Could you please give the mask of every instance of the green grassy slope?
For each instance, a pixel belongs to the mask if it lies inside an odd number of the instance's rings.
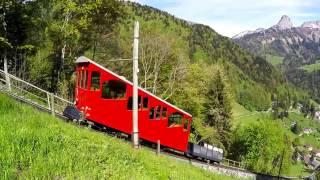
[[[269,54],[268,53],[266,58],[268,62],[275,66],[276,66],[283,63],[283,61],[284,57],[273,55]]]
[[[297,110],[293,111],[290,111],[288,117],[281,120],[279,120],[281,119],[275,120],[280,122],[287,131],[289,135],[293,138],[299,138],[302,144],[302,145],[307,144],[309,144],[316,148],[320,149],[320,123],[315,120],[312,120],[305,117]],[[256,121],[260,119],[260,120],[267,119],[272,119],[272,115],[271,112],[262,112],[252,111],[252,112],[247,110],[242,106],[236,103],[233,104],[233,108],[234,122],[233,127],[237,127],[239,125],[243,126]],[[302,129],[305,128],[310,128],[314,130],[314,133],[307,135],[298,136],[298,135],[291,132],[291,125],[295,120],[300,125]]]
[[[4,95],[0,94],[0,175],[0,179],[33,179],[37,178],[42,179],[146,179],[233,179],[235,178],[214,174],[187,164],[180,162],[161,156],[157,156],[153,153],[145,149],[137,150],[133,150],[130,144],[115,138],[109,137],[86,128],[72,125],[52,117],[48,114],[40,112],[33,108],[16,102]]]
[[[320,134],[320,123],[315,120],[313,120],[303,117],[304,116],[300,113],[296,112],[291,112],[293,113],[289,113],[289,117],[284,119],[283,123],[286,128],[290,129],[290,125],[295,121],[303,128],[310,128],[314,131],[312,134],[308,135],[305,134],[301,136],[294,134],[290,131],[291,135],[295,138],[299,138],[301,142],[302,145],[306,145],[307,144],[311,145],[315,148],[319,149],[320,147],[320,138],[319,140]]]
[[[300,67],[300,69],[302,69],[309,73],[319,70],[320,70],[320,60],[318,61],[314,64],[306,65]]]
[[[238,125],[243,126],[249,124],[258,120],[259,119],[269,119],[271,115],[269,114],[271,113],[267,113],[264,111],[250,111],[241,105],[237,103],[233,103],[232,106],[232,113],[234,118],[233,125],[234,128],[237,128]]]
[[[298,110],[290,110],[289,117],[282,119],[273,120],[279,122],[285,130],[289,138],[292,139],[298,138],[301,143],[300,148],[304,149],[303,145],[309,144],[313,146],[314,148],[319,149],[320,147],[320,138],[319,140],[320,134],[319,132],[320,128],[320,123],[314,120],[309,119],[304,117]],[[233,103],[232,110],[234,117],[233,128],[238,128],[260,120],[264,120],[273,119],[271,112],[265,112],[249,111],[239,104],[237,103]],[[312,173],[312,172],[304,167],[303,162],[290,163],[290,167],[286,175],[289,176],[293,176],[297,177],[302,176],[306,176]],[[299,136],[298,134],[294,134],[291,130],[291,124],[295,121],[303,128],[311,128],[315,131],[312,134]]]

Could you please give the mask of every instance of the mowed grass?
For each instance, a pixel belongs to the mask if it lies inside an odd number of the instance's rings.
[[[102,133],[96,132],[84,127],[80,127],[53,117],[46,113],[37,110],[24,104],[19,103],[0,93],[0,179],[236,179],[233,177],[215,174],[190,165],[186,163],[180,162],[164,156],[157,156],[152,152],[145,149],[134,150],[128,142],[111,137],[106,136]]]
[[[295,164],[291,165],[289,171],[288,175],[291,176],[298,177],[302,177],[310,175],[312,172],[312,170],[310,170],[306,169],[303,162],[301,161],[300,161]]]
[[[273,55],[267,54],[266,57],[268,62],[275,66],[282,64],[283,62],[284,57]]]
[[[232,104],[232,110],[233,120],[232,124],[233,128],[237,128],[239,126],[243,126],[251,123],[256,121],[260,119],[261,120],[266,119],[270,119],[270,113],[255,111],[250,111],[245,108],[241,105],[235,102],[233,103]]]
[[[314,64],[306,65],[300,67],[300,69],[302,69],[309,73],[320,70],[320,60],[318,61]]]

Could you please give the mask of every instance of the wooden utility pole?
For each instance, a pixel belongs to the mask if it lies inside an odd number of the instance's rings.
[[[134,33],[133,52],[133,117],[133,126],[132,139],[133,147],[135,148],[139,148],[139,140],[138,121],[138,71],[139,73],[138,64],[138,57],[139,37],[139,23],[137,20],[135,23],[134,29]]]

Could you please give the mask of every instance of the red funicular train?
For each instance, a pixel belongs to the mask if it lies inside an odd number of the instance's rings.
[[[82,113],[85,119],[122,132],[128,134],[132,134],[132,101],[133,87],[131,82],[87,58],[83,56],[77,59],[76,63],[77,65],[76,69],[77,77],[76,84],[75,101],[76,109]],[[155,143],[160,140],[161,145],[172,149],[191,154],[197,154],[197,149],[201,155],[201,147],[188,143],[192,118],[190,114],[167,102],[147,91],[139,87],[138,92],[138,115],[139,121],[138,125],[139,133],[139,137],[144,140]],[[70,116],[66,110],[66,117]],[[207,154],[208,148],[205,149]]]

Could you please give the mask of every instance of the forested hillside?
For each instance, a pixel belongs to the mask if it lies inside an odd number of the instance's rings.
[[[243,151],[235,153],[236,144],[244,140],[246,136],[238,136],[244,139],[233,139],[237,133],[246,134],[242,131],[234,132],[240,128],[233,126],[232,104],[239,104],[251,111],[265,111],[271,108],[275,111],[275,119],[284,114],[290,106],[299,102],[309,101],[308,96],[286,82],[285,78],[270,64],[263,58],[253,55],[242,49],[229,39],[218,34],[208,26],[191,23],[154,8],[133,3],[108,0],[88,1],[74,0],[36,0],[30,1],[18,0],[2,1],[0,15],[0,32],[1,60],[8,59],[10,72],[44,88],[68,98],[73,99],[74,81],[74,62],[76,57],[84,55],[131,80],[132,64],[127,61],[116,61],[120,58],[131,58],[132,54],[133,24],[136,19],[140,22],[139,77],[140,86],[189,112],[193,115],[193,126],[190,141],[211,143],[223,148],[228,156],[245,161],[251,152],[249,147]],[[277,172],[280,163],[275,164],[274,168],[270,168],[273,161],[278,160],[282,152],[273,151],[266,154],[267,158],[260,160],[260,164],[269,163],[267,168],[252,167],[262,154],[256,154],[247,161],[249,169],[271,173]],[[286,140],[285,132],[275,130],[280,126],[276,123],[271,126],[260,130],[266,132],[271,128],[272,142],[279,142],[281,147],[290,146],[290,140]],[[288,157],[282,171],[286,171],[291,163]],[[286,155],[290,158],[290,149]]]

